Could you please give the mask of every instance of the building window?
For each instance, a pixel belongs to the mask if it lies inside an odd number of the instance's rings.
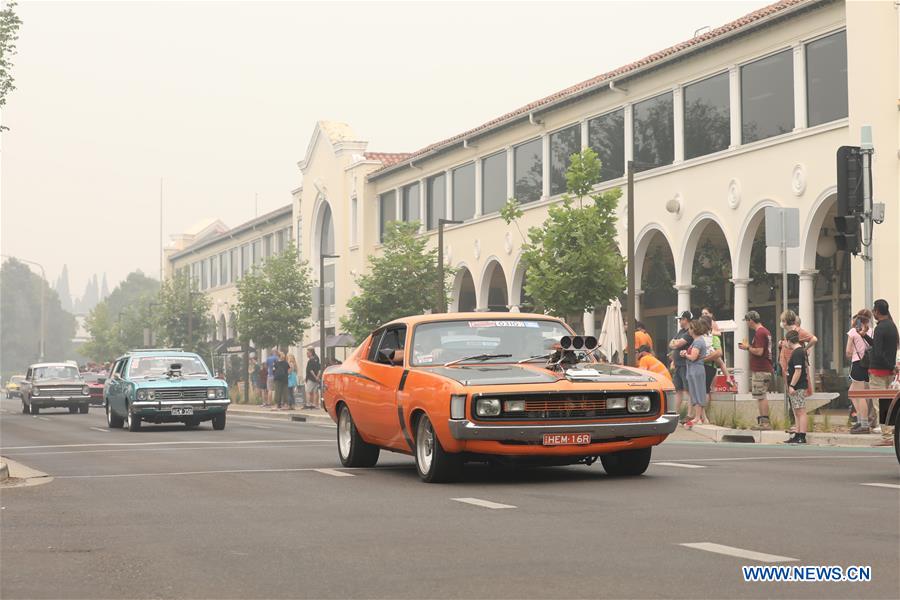
[[[814,41],[806,45],[806,64],[808,125],[813,126],[848,117],[848,85],[846,32],[842,31]]]
[[[402,213],[401,217],[404,222],[421,222],[420,209],[420,187],[418,183],[414,183],[404,187],[402,191]]]
[[[209,263],[208,259],[203,259],[205,260],[200,261],[200,289],[205,290],[209,287],[208,283],[209,267]]]
[[[231,254],[229,250],[220,254],[220,274],[221,284],[224,285],[231,283],[231,271],[230,260]]]
[[[350,207],[350,242],[352,246],[358,245],[358,236],[357,232],[358,228],[358,200],[356,196],[351,198]],[[298,228],[299,226],[299,220],[298,222]]]
[[[672,92],[668,92],[658,96],[636,103],[633,108],[633,152],[636,172],[670,164],[674,161],[674,131],[673,98]]]
[[[533,202],[541,198],[543,191],[543,183],[542,138],[537,138],[514,148],[514,196],[521,203]]]
[[[213,288],[218,287],[219,283],[219,256],[214,256],[209,259],[210,263],[210,287]]]
[[[427,228],[430,230],[436,229],[438,225],[438,219],[446,217],[446,179],[444,173],[430,177],[427,181],[427,201],[426,205],[427,215]]]
[[[625,174],[624,123],[624,109],[620,109],[593,119],[588,122],[588,146],[596,152],[601,162],[601,180],[604,181],[621,177]]]
[[[242,276],[246,274],[250,271],[252,265],[251,254],[251,249],[250,244],[244,244],[241,248],[241,270],[240,272]]]
[[[550,135],[550,195],[556,195],[567,191],[566,173],[570,163],[571,154],[579,153],[581,149],[581,125],[575,125],[556,132]]]
[[[388,223],[397,220],[396,209],[396,191],[390,191],[380,195],[380,220],[379,241],[383,242],[387,228]]]
[[[297,230],[296,247],[297,245],[298,258],[302,259],[302,232],[303,234],[302,225],[302,218],[298,218],[297,223],[297,227],[296,232]]]
[[[793,66],[792,50],[788,49],[741,67],[741,96],[742,142],[747,143],[765,139],[792,131],[794,127]]]
[[[262,237],[253,241],[252,244],[253,266],[257,265],[263,262],[264,258],[263,254],[263,250]]]
[[[726,72],[686,86],[684,90],[684,152],[686,160],[727,149],[730,143],[730,111],[729,74]]]
[[[483,214],[488,214],[500,211],[507,201],[507,153],[503,151],[487,157],[482,160],[482,194]]]
[[[234,248],[230,250],[230,274],[231,272],[230,281],[235,282],[239,280],[241,275],[240,270],[240,252],[239,248]]]
[[[471,163],[452,170],[452,219],[463,221],[473,218],[475,213],[475,164]]]
[[[190,268],[191,278],[191,289],[199,289],[201,284],[200,276],[201,274],[201,268],[199,262],[193,262]]]

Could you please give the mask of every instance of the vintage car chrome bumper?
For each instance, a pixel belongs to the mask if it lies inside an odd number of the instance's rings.
[[[467,420],[449,420],[450,432],[456,440],[463,440],[511,441],[526,442],[542,442],[544,434],[565,433],[590,433],[592,442],[616,439],[624,439],[671,434],[676,429],[678,422],[678,413],[667,413],[652,421],[592,423],[582,424],[558,424],[552,423],[528,425],[515,425],[484,423],[477,423]]]
[[[135,408],[153,408],[162,409],[174,407],[190,406],[196,408],[227,406],[231,403],[229,399],[217,399],[205,400],[198,399],[194,400],[175,400],[149,401],[135,401],[129,404]]]

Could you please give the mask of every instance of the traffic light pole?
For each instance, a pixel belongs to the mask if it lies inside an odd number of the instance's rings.
[[[864,130],[863,137],[863,143],[861,147],[863,195],[864,209],[862,227],[862,258],[864,262],[865,280],[865,307],[872,307],[874,300],[873,247],[873,233],[874,227],[872,190],[870,185],[871,181],[871,161],[874,150],[870,141],[866,143],[866,134]]]

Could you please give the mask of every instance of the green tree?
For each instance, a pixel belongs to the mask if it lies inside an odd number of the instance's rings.
[[[85,323],[92,339],[82,347],[81,352],[92,360],[100,362],[111,360],[130,349],[146,346],[145,330],[153,330],[155,325],[150,305],[157,302],[160,286],[158,281],[145,275],[138,270],[129,274],[109,295],[106,299],[97,304],[88,316]]]
[[[76,332],[76,321],[74,315],[63,310],[58,295],[24,263],[12,258],[3,263],[0,273],[0,321],[2,328],[0,339],[0,363],[4,380],[12,374],[23,373],[27,366],[39,359],[40,345],[41,287],[44,291],[46,304],[45,343],[45,360],[66,360],[72,358],[72,340]]]
[[[566,173],[567,191],[560,204],[549,208],[549,216],[542,226],[529,228],[527,242],[523,245],[522,260],[526,274],[525,290],[535,303],[551,314],[565,318],[606,305],[611,299],[619,296],[625,288],[625,263],[616,241],[616,207],[622,191],[618,188],[600,193],[593,192],[593,188],[601,179],[601,163],[593,150],[589,148],[570,157],[571,163]],[[517,220],[522,214],[513,201],[501,213],[507,223]]]
[[[211,326],[211,319],[209,315],[210,303],[208,296],[196,290],[196,284],[191,282],[187,274],[182,273],[164,281],[160,288],[153,321],[158,333],[158,344],[175,347],[182,347],[189,350],[196,350],[200,345],[200,341]],[[188,341],[189,317],[189,304],[192,317],[192,339]]]
[[[0,11],[0,109],[5,106],[7,97],[15,89],[14,80],[11,72],[12,68],[11,57],[16,54],[16,43],[21,20],[15,12],[16,1],[5,2],[5,7]],[[0,132],[9,128],[0,125]]]
[[[311,287],[309,267],[305,261],[300,262],[295,246],[289,246],[284,252],[267,260],[242,278],[237,284],[238,302],[235,314],[238,337],[244,344],[251,341],[259,347],[279,346],[284,347],[296,344],[310,324],[307,320],[311,312]]]
[[[393,222],[387,224],[381,256],[369,256],[367,273],[358,277],[355,281],[361,292],[347,302],[348,315],[340,320],[342,327],[356,339],[361,340],[377,327],[396,318],[419,314],[429,310],[435,310],[439,304],[439,272],[437,262],[437,248],[426,250],[427,238],[418,235],[419,223]],[[444,294],[448,295],[453,271],[445,268]]]

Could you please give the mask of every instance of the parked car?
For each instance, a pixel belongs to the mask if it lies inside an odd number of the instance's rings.
[[[90,389],[90,405],[104,406],[104,402],[103,397],[106,377],[103,373],[89,372],[83,372],[82,375],[85,382]]]
[[[609,475],[641,475],[649,464],[652,446],[661,443],[677,426],[674,391],[669,380],[641,370],[595,362],[590,353],[597,340],[575,336],[563,321],[543,315],[515,313],[431,314],[399,319],[377,329],[339,366],[327,368],[324,375],[324,405],[337,424],[338,456],[345,467],[372,467],[383,449],[414,455],[420,479],[428,483],[455,479],[465,461],[540,465],[591,464],[599,458]]]
[[[176,349],[154,349],[150,350],[134,350],[117,359],[106,382],[104,392],[104,403],[109,428],[120,428],[124,426],[131,431],[139,431],[142,422],[161,423],[181,422],[192,429],[204,421],[211,421],[214,430],[225,429],[227,408],[230,402],[226,383],[214,378],[202,358],[197,354]]]
[[[25,375],[15,375],[10,377],[5,387],[7,398],[21,398],[20,387],[21,382],[25,379]]]
[[[46,362],[33,364],[28,367],[24,380],[19,384],[19,392],[22,402],[22,412],[37,415],[42,408],[61,407],[68,408],[69,412],[86,414],[89,410],[90,390],[82,378],[75,362],[62,362],[58,363]]]

